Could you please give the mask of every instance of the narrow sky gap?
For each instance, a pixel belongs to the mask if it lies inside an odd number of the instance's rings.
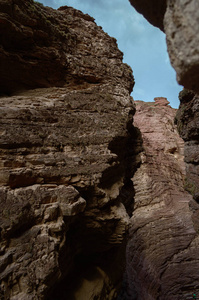
[[[138,14],[130,4],[128,0],[45,0],[40,0],[38,1],[49,7],[57,8],[64,5],[71,6],[88,14],[95,18],[97,25],[102,26],[103,30],[117,39],[119,49],[124,53],[124,62],[131,66],[136,81],[132,95],[135,100],[153,101],[154,97],[166,97],[173,108],[178,108],[179,104],[178,95],[182,88],[176,81],[176,74],[173,68],[171,67],[166,47],[165,35],[158,29],[149,24],[143,17],[142,15]]]

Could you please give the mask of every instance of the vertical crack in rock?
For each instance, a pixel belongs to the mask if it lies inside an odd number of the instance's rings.
[[[14,300],[61,299],[115,299],[120,285],[125,263],[125,249],[130,215],[132,214],[134,190],[131,178],[139,162],[135,160],[142,144],[136,140],[140,132],[132,126],[132,119],[135,109],[130,96],[134,82],[131,68],[122,62],[123,55],[117,48],[116,40],[110,37],[99,27],[95,23],[93,18],[67,6],[61,8],[57,11],[30,0],[14,0],[6,1],[0,0],[1,40],[0,63],[2,67],[1,77],[0,120],[0,238],[0,298]]]

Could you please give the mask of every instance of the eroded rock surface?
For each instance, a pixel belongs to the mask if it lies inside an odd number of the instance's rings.
[[[187,90],[183,90],[180,94],[179,98],[181,102],[179,111],[177,113],[176,117],[176,121],[180,135],[184,139],[185,143],[185,157],[187,177],[186,180],[186,187],[196,201],[199,202],[199,96],[192,92]]]
[[[174,0],[169,0],[167,6],[167,10],[164,19],[164,27],[166,35],[167,41],[168,51],[170,58],[171,63],[177,72],[177,76],[178,82],[186,88],[199,92],[199,84],[198,86],[199,79],[199,36],[198,32],[199,28],[199,17],[198,13],[199,9],[199,2],[196,0]]]
[[[199,37],[198,33],[199,27],[199,17],[198,13],[199,7],[199,2],[196,0],[145,0],[130,0],[131,4],[152,24],[158,27],[165,32],[167,41],[167,47],[171,63],[177,73],[178,82],[186,88],[198,92],[199,88],[198,84],[199,80]]]
[[[181,103],[177,115],[176,120],[179,132],[185,143],[186,180],[185,185],[186,188],[197,202],[199,199],[199,165],[198,161],[199,145],[199,99],[198,95],[199,89],[199,36],[198,32],[199,28],[199,2],[196,0],[175,0],[161,1],[162,3],[166,3],[166,9],[164,15],[161,10],[157,13],[156,9],[152,9],[155,0],[146,0],[140,1],[132,0],[130,1],[136,8],[139,4],[139,11],[154,25],[162,29],[161,21],[156,22],[157,18],[160,18],[164,24],[164,29],[167,41],[167,47],[171,62],[172,65],[176,71],[178,82],[183,85],[186,89],[181,93],[179,98]],[[193,206],[192,208],[194,213],[193,216],[195,227],[198,228],[198,222],[197,203],[192,202]]]
[[[135,124],[139,127],[142,134],[144,151],[140,153],[142,163],[140,167],[136,172],[133,178],[135,189],[135,203],[133,215],[131,219],[130,236],[127,248],[127,279],[129,287],[129,299],[150,300],[162,299],[166,300],[183,299],[183,300],[192,298],[193,293],[199,294],[198,270],[199,268],[199,256],[198,249],[199,245],[198,226],[197,221],[199,205],[192,200],[192,196],[185,190],[185,170],[183,148],[183,141],[179,136],[173,120],[177,110],[171,108],[165,98],[156,98],[154,103],[145,103],[141,101],[136,101],[136,105]]]
[[[135,155],[134,136],[137,132],[131,124],[134,107],[129,95],[134,83],[131,69],[122,62],[122,54],[118,49],[115,39],[111,38],[98,27],[91,17],[69,7],[63,7],[56,11],[30,1],[11,0],[7,1],[0,0],[1,16],[1,50],[0,54],[1,72],[1,93],[14,94],[0,97],[0,211],[0,230],[1,236],[0,247],[0,279],[1,285],[0,298],[13,300],[44,299],[86,299],[115,299],[123,271],[126,236],[129,223],[129,215],[132,211],[133,187],[130,177],[136,164],[131,156]],[[21,89],[33,87],[37,89],[22,92]]]
[[[1,74],[0,93],[11,93],[21,89],[28,88],[58,86],[86,83],[95,83],[106,82],[114,76],[119,81],[123,81],[123,86],[128,85],[127,89],[132,89],[133,83],[133,79],[128,82],[125,79],[124,73],[131,73],[128,67],[121,63],[122,53],[116,47],[116,40],[105,34],[102,29],[95,24],[93,18],[69,7],[62,7],[58,10],[52,9],[32,0],[25,1],[21,0],[12,0],[6,1],[0,0],[0,22],[1,26],[0,30],[1,40],[0,56]]]

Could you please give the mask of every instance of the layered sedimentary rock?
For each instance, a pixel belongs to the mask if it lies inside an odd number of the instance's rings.
[[[0,2],[1,42],[0,58],[1,70],[1,83],[0,116],[0,231],[1,237],[0,246],[0,299],[9,299],[54,299],[114,299],[123,271],[126,237],[129,221],[129,215],[132,211],[133,186],[130,178],[136,163],[132,157],[135,153],[133,138],[138,133],[132,126],[133,105],[129,95],[134,83],[131,69],[122,62],[122,54],[118,49],[115,39],[111,38],[98,27],[91,17],[69,7],[63,7],[56,11],[29,0],[25,1],[16,0],[2,1]],[[38,88],[33,90],[23,89]]]
[[[28,88],[58,86],[65,84],[71,85],[85,83],[97,83],[106,82],[114,76],[119,81],[128,89],[131,90],[133,85],[133,79],[127,82],[124,77],[128,76],[131,77],[131,73],[130,69],[121,63],[122,53],[115,47],[116,40],[107,36],[94,22],[93,18],[69,7],[63,7],[58,10],[54,10],[39,3],[32,0],[25,1],[21,0],[12,0],[6,1],[0,0],[0,22],[1,46],[0,50],[1,78],[0,89],[2,93],[11,93],[21,89]]]
[[[162,22],[164,25],[164,31],[166,35],[167,47],[171,62],[172,65],[176,71],[178,82],[184,86],[187,89],[182,92],[179,97],[181,102],[176,119],[179,131],[185,142],[186,181],[185,187],[193,196],[195,200],[199,201],[199,165],[198,161],[199,145],[199,98],[198,94],[199,88],[199,36],[198,32],[199,28],[199,2],[196,0],[175,0],[161,1],[162,5],[166,2],[166,8],[164,14],[161,6],[158,10],[152,9],[155,2],[155,0],[144,0],[142,1],[132,0],[130,1],[135,7],[136,9],[139,4],[139,11],[154,25],[162,29]],[[156,22],[158,17],[163,21]],[[197,223],[197,218],[194,219]]]
[[[154,103],[145,103],[141,101],[136,101],[136,106],[135,123],[139,128],[142,134],[144,150],[140,153],[142,162],[140,167],[136,172],[133,178],[135,189],[135,198],[134,211],[131,220],[130,235],[127,250],[127,279],[129,299],[150,300],[154,300],[159,299],[163,300],[186,299],[191,299],[193,294],[199,294],[198,270],[199,268],[199,256],[198,249],[199,245],[198,224],[197,219],[199,206],[192,200],[192,195],[185,191],[185,170],[183,148],[183,141],[179,136],[174,121],[176,110],[170,107],[166,98],[156,98]]]

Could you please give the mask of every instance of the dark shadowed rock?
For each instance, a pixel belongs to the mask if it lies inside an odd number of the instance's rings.
[[[180,94],[179,99],[180,97],[181,104],[176,116],[176,121],[178,128],[178,130],[181,136],[185,141],[185,157],[187,177],[186,180],[186,188],[192,195],[195,200],[199,202],[199,99],[198,95],[188,90],[184,89]]]
[[[10,96],[3,95],[0,99],[0,228],[0,279],[1,285],[0,298],[13,300],[44,299],[84,299],[86,294],[88,299],[114,299],[123,274],[126,238],[129,222],[128,211],[131,215],[134,191],[130,179],[137,164],[132,157],[136,155],[134,139],[137,133],[132,124],[132,117],[135,110],[130,95],[134,82],[130,67],[122,63],[122,54],[117,47],[116,40],[110,37],[94,22],[93,18],[67,6],[61,8],[57,11],[30,0],[26,1],[14,0],[6,1],[0,0],[1,43],[0,58],[1,71],[0,75],[1,93],[14,94]]]
[[[1,38],[0,53],[1,76],[0,93],[11,93],[24,88],[44,87],[69,85],[86,83],[104,83],[110,80],[113,74],[122,82],[123,72],[131,72],[125,65],[121,64],[122,52],[117,49],[115,39],[107,36],[94,22],[93,18],[69,7],[62,7],[58,10],[52,9],[32,0],[25,1],[21,0],[11,1],[0,1],[0,22],[1,26],[0,31]],[[128,83],[128,90],[132,89],[133,84],[133,80]],[[107,67],[108,61],[113,62]],[[100,44],[103,39],[104,47]]]
[[[144,17],[153,25],[160,28],[163,32],[164,31],[163,20],[166,9],[166,0],[129,0],[130,2],[139,13],[143,14]]]

